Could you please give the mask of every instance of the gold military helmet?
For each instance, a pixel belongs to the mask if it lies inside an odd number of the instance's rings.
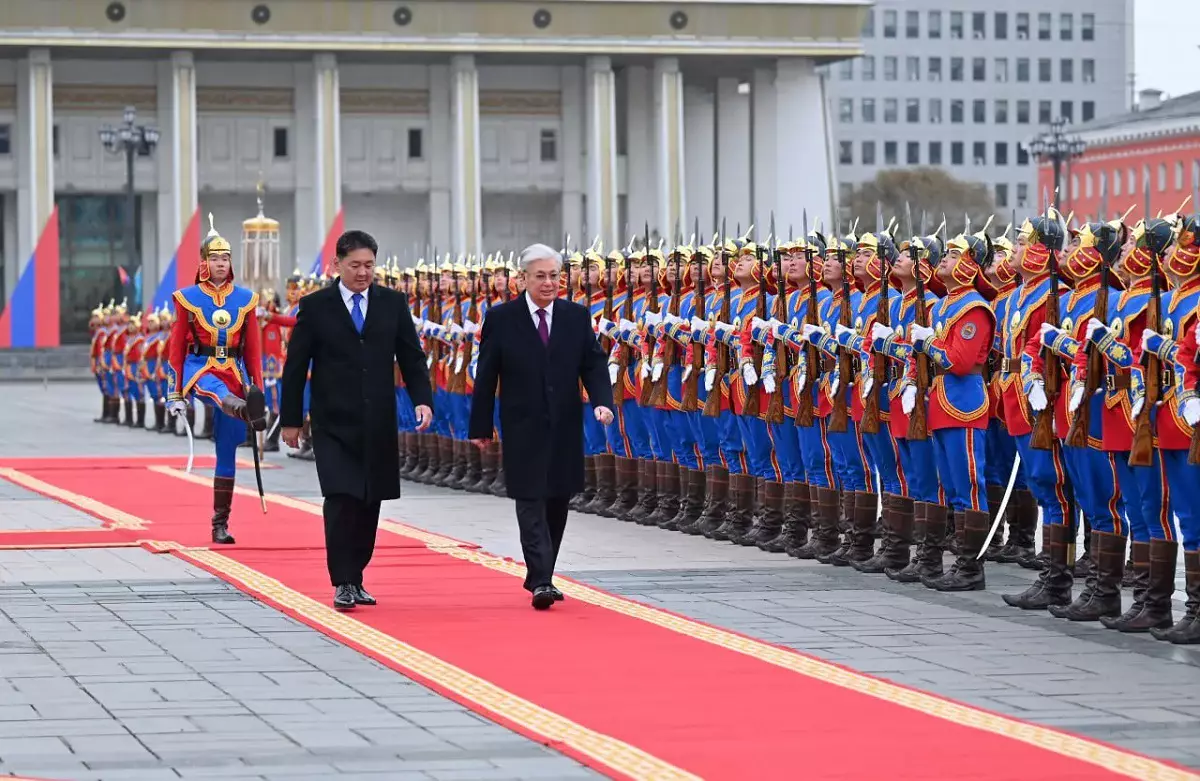
[[[210,278],[208,259],[213,255],[221,253],[231,253],[231,247],[228,241],[218,233],[215,227],[213,215],[210,211],[208,215],[210,225],[210,229],[201,244],[201,261],[197,270],[196,283],[205,282]],[[228,282],[233,280],[233,269],[231,263]]]

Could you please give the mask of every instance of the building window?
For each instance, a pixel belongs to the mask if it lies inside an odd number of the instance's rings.
[[[1017,13],[1015,21],[1016,38],[1019,40],[1028,40],[1030,31],[1030,18],[1028,13]]]
[[[1051,21],[1051,14],[1046,12],[1038,13],[1038,39],[1044,41],[1051,40],[1052,36]]]
[[[920,100],[915,98],[906,99],[906,122],[915,124],[920,122]]]
[[[920,164],[920,142],[907,142],[906,157],[906,164],[915,166]]]
[[[973,100],[973,121],[978,124],[986,123],[986,101],[981,99]]]
[[[1167,178],[1167,170],[1165,164],[1160,164],[1158,168],[1158,174],[1157,178],[1158,182],[1158,190],[1161,192],[1166,190],[1167,186],[1166,182]]]
[[[1050,58],[1039,58],[1038,63],[1039,77],[1039,81],[1044,83],[1052,81],[1052,63]]]
[[[884,58],[884,81],[897,81],[898,60],[896,56],[888,56]]]
[[[273,130],[273,157],[277,159],[289,157],[288,144],[288,128],[284,127],[275,127]]]
[[[994,163],[998,166],[1008,166],[1008,142],[995,142],[994,149]]]
[[[994,104],[994,115],[996,124],[1008,124],[1008,100],[1004,99],[997,99]]]
[[[551,129],[544,129],[540,131],[540,158],[542,162],[553,162],[557,161],[557,134],[555,130]],[[851,105],[851,120],[853,111]]]
[[[950,14],[950,39],[962,39],[964,32],[964,16],[962,12],[952,11]]]
[[[932,39],[940,39],[942,36],[942,15],[940,10],[931,10],[928,14],[928,37]]]
[[[1017,150],[1016,164],[1019,166],[1027,166],[1030,158],[1027,147],[1023,144],[1018,143]]]
[[[920,65],[920,57],[906,57],[906,79],[911,82],[919,81]]]
[[[1019,100],[1017,103],[1017,124],[1029,124],[1030,120],[1030,111],[1031,105],[1029,100]]]
[[[1182,191],[1184,186],[1184,168],[1182,162],[1177,162],[1175,168],[1175,189],[1178,191]]]
[[[894,141],[886,141],[884,144],[884,165],[896,165],[898,160],[898,144]]]
[[[931,141],[928,145],[928,163],[931,165],[942,165],[942,143],[938,141]]]
[[[1006,12],[996,12],[994,16],[994,38],[998,40],[1007,40],[1007,22],[1008,20]]]
[[[1122,178],[1120,170],[1113,171],[1113,196],[1119,196],[1122,194]]]
[[[1027,206],[1028,200],[1028,183],[1017,183],[1017,208],[1023,208]]]
[[[884,98],[883,119],[884,123],[896,123],[898,120],[898,99],[894,98]]]
[[[935,124],[940,124],[942,121],[942,100],[939,98],[932,98],[929,102],[929,122]]]
[[[850,98],[839,98],[839,122],[848,124],[853,122],[853,100]]]
[[[976,82],[981,82],[986,80],[986,58],[973,58],[972,68],[973,72],[973,80]]]
[[[884,25],[883,34],[885,38],[895,38],[897,34],[897,11],[893,10],[884,10]]]
[[[1073,37],[1073,15],[1070,13],[1062,13],[1060,16],[1060,39],[1064,41],[1070,41]]]
[[[1083,83],[1093,83],[1095,80],[1095,59],[1083,59],[1081,76]]]
[[[1092,13],[1085,13],[1081,15],[1081,40],[1086,41],[1090,41],[1094,40],[1095,22],[1095,15]]]
[[[1008,81],[1008,62],[1007,58],[995,58],[993,68],[995,81],[999,83],[1004,83]]]
[[[863,38],[873,38],[875,33],[875,14],[873,9],[867,11],[861,33]]]
[[[1027,58],[1017,58],[1016,75],[1016,79],[1018,82],[1025,83],[1030,81],[1030,60]]]
[[[1101,171],[1099,175],[1099,191],[1102,196],[1106,194],[1108,185],[1107,172]],[[1101,215],[1102,219],[1105,215]]]
[[[919,38],[920,34],[919,15],[919,11],[906,11],[906,38],[913,39]]]
[[[942,61],[941,57],[930,57],[928,63],[928,79],[931,81],[940,82],[942,79]]]
[[[951,123],[960,124],[964,121],[964,101],[957,99],[955,99],[950,101],[950,111]]]
[[[1080,196],[1079,190],[1078,175],[1072,173],[1070,181],[1068,199],[1074,200]]]
[[[852,150],[853,144],[849,141],[841,141],[839,144],[839,164],[844,165],[850,165],[853,163]]]
[[[982,12],[974,12],[972,15],[972,24],[973,38],[977,40],[983,40],[986,36],[986,13]]]
[[[1073,82],[1073,60],[1068,58],[1060,60],[1060,80],[1064,83],[1069,83]]]
[[[963,165],[964,161],[964,144],[960,141],[951,142],[951,164],[957,166]]]
[[[876,147],[874,141],[863,141],[861,147],[861,163],[864,165],[875,165],[876,161]]]
[[[874,98],[863,98],[861,107],[862,115],[862,121],[865,123],[874,123],[876,120],[876,107]]]
[[[1094,118],[1095,112],[1095,106],[1094,101],[1083,101],[1082,104],[1081,121],[1088,122]]]
[[[1007,183],[997,183],[995,186],[995,203],[997,207],[1004,208],[1008,207],[1008,187]]]
[[[1093,197],[1094,181],[1093,173],[1088,172],[1085,177],[1085,197],[1089,198]]]
[[[423,132],[421,128],[409,128],[407,134],[407,145],[408,149],[407,154],[409,160],[418,160],[423,159]]]
[[[954,82],[959,82],[963,81],[964,61],[962,57],[952,57],[950,60],[950,80]]]
[[[1038,123],[1044,125],[1050,124],[1052,120],[1052,102],[1048,100],[1039,101],[1038,108]]]
[[[7,124],[0,124],[0,155],[7,156],[11,154],[11,125]]]
[[[875,58],[872,56],[866,56],[862,58],[861,76],[863,81],[875,81]]]
[[[845,59],[839,65],[839,79],[848,81],[853,79],[854,69],[854,59]]]
[[[1069,123],[1074,121],[1073,102],[1068,100],[1060,102],[1060,118]]]

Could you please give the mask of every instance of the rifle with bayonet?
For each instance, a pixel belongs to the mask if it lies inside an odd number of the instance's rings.
[[[770,397],[766,414],[766,423],[782,424],[784,420],[784,383],[788,377],[787,347],[785,341],[775,340],[774,354],[776,387]],[[782,259],[782,254],[774,237],[774,220],[772,214],[772,237],[769,248],[770,256],[773,262],[776,280],[775,295],[772,318],[785,324],[788,320],[787,307],[787,288]],[[763,338],[775,338],[769,334]]]
[[[666,404],[668,392],[668,378],[671,368],[676,364],[676,341],[668,336],[664,336],[662,345],[663,359],[663,368],[660,378],[656,383],[650,398],[650,405],[657,408]],[[677,250],[673,253],[674,263],[674,276],[672,289],[667,312],[674,317],[679,317],[681,301],[682,273],[681,268],[684,262],[683,254]]]
[[[643,407],[650,406],[654,388],[651,371],[656,342],[653,326],[648,325],[645,329],[643,348],[645,376],[640,380],[638,403]],[[644,258],[649,274],[649,285],[646,305],[643,315],[643,321],[646,314],[653,313],[658,314],[660,310],[658,295],[658,269],[649,244],[648,221],[645,225],[644,238]]]
[[[914,351],[916,401],[910,414],[906,438],[915,441],[927,440],[929,436],[928,430],[926,401],[930,383],[930,366],[928,356],[922,352]],[[925,298],[925,288],[921,265],[923,261],[927,263],[931,260],[930,250],[922,246],[926,238],[937,240],[936,231],[933,237],[922,237],[920,246],[915,241],[916,237],[910,237],[910,253],[914,262],[913,268],[916,295],[914,324],[927,328],[930,323],[929,313]],[[922,216],[922,229],[926,225]],[[923,253],[929,258],[922,258]],[[930,275],[934,269],[930,268]]]
[[[1054,430],[1055,407],[1061,388],[1061,362],[1057,354],[1048,348],[1042,347],[1044,365],[1043,380],[1047,406],[1038,415],[1033,426],[1030,443],[1033,448],[1041,450],[1052,450],[1055,441]],[[1045,322],[1057,328],[1061,326],[1057,251],[1050,247],[1049,252],[1049,291],[1045,307]],[[1057,210],[1046,209],[1047,219],[1052,215],[1059,216]],[[1064,241],[1066,237],[1067,227],[1064,222],[1062,226]]]
[[[1086,371],[1082,401],[1075,411],[1065,441],[1068,446],[1081,448],[1087,447],[1090,424],[1091,400],[1096,392],[1101,388],[1107,373],[1105,358],[1100,350],[1089,340],[1085,340],[1083,348],[1086,352]],[[1108,310],[1111,270],[1109,260],[1105,253],[1101,253],[1100,268],[1100,285],[1095,298],[1092,317],[1103,323],[1108,322]]]
[[[690,370],[682,388],[682,409],[686,412],[695,412],[698,408],[699,383],[704,372],[704,346],[702,341],[694,340],[690,342]],[[689,264],[689,274],[691,263],[696,263],[696,276],[693,282],[693,317],[702,321],[706,319],[706,271],[703,256],[694,245]],[[697,241],[699,228],[697,219],[696,229]]]
[[[633,281],[633,265],[631,252],[627,250],[627,259],[625,265],[625,297],[622,309],[622,320],[632,322],[634,316],[633,309],[634,286]],[[624,399],[624,386],[627,370],[632,359],[632,349],[627,345],[620,345],[617,380],[614,389],[614,397]],[[630,250],[633,245],[630,241]]]
[[[716,340],[716,375],[713,388],[709,393],[704,408],[704,415],[716,418],[720,413],[724,379],[728,371],[729,359],[729,348],[719,337],[714,328],[711,338]],[[719,248],[719,255],[723,272],[723,298],[716,320],[722,323],[729,323],[731,312],[731,270],[729,264],[729,255],[725,240],[725,226],[723,218]]]
[[[819,379],[822,357],[816,346],[804,339],[801,347],[806,353],[806,379],[803,392],[797,395],[798,404],[797,425],[810,428],[814,422],[814,392]],[[803,244],[809,292],[805,322],[814,326],[819,326],[817,277],[813,261],[814,255],[809,236],[806,208],[803,212]]]
[[[1128,462],[1130,466],[1149,466],[1153,464],[1154,447],[1152,412],[1162,396],[1160,359],[1156,353],[1145,351],[1141,354],[1144,365],[1144,400],[1134,425],[1133,438]],[[1151,260],[1151,292],[1146,311],[1145,328],[1161,333],[1161,292],[1162,288],[1160,259],[1157,251],[1146,241]],[[1149,215],[1143,222],[1145,232],[1149,230]]]
[[[880,394],[887,394],[888,358],[884,353],[874,351],[873,345],[874,340],[870,332],[863,332],[862,336],[870,348],[869,353],[872,366],[873,387],[863,400],[864,410],[862,421],[863,433],[872,434],[878,433],[880,428]],[[876,252],[880,265],[881,285],[874,322],[890,327],[889,290],[890,262],[883,257],[883,253]],[[882,231],[877,238],[881,244],[886,231]],[[882,215],[877,214],[877,227],[882,221]]]
[[[467,321],[479,326],[479,308],[478,303],[479,297],[477,268],[469,264],[467,270],[470,295],[469,307],[465,317]],[[474,335],[464,333],[461,349],[462,360],[459,368],[458,389],[465,394],[467,385],[469,366],[473,349]],[[458,306],[460,313],[463,307]]]
[[[458,343],[454,344],[448,363],[448,389],[454,393],[465,393],[465,371],[467,364],[465,357],[461,360],[461,371],[456,370],[456,356],[462,356],[461,351],[466,343],[466,335],[462,334]],[[461,329],[463,322],[462,281],[456,268],[452,273],[455,301],[452,322]]]
[[[753,317],[763,318],[766,313],[766,283],[767,269],[763,261],[763,247],[756,241],[754,254],[759,276],[759,281],[756,299],[756,303]],[[755,386],[746,386],[743,414],[753,417],[758,417],[760,412],[760,388]],[[761,383],[762,370],[763,345],[756,341],[752,347],[752,364]],[[747,328],[751,327],[752,317],[747,317],[748,322],[740,325]]]
[[[852,357],[848,349],[838,349],[838,370],[840,377],[840,386],[832,401],[833,405],[832,413],[828,427],[829,432],[840,433],[848,431],[849,417],[846,391],[852,385],[854,377]],[[838,322],[848,328],[853,326],[853,318],[851,306],[850,271],[847,260],[846,245],[842,237],[835,234],[837,260],[841,268],[841,299]],[[840,230],[840,219],[834,219],[838,224],[837,230]]]

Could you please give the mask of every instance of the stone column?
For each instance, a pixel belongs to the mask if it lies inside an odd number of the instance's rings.
[[[451,195],[453,176],[453,159],[451,79],[450,66],[446,64],[434,64],[429,67],[429,137],[426,142],[430,163],[429,226],[430,251],[448,252],[452,249],[452,205]],[[425,257],[426,264],[434,261],[431,257]]]
[[[834,204],[832,160],[829,117],[827,113],[824,87],[821,77],[816,73],[813,61],[802,58],[778,59],[775,78],[775,134],[778,139],[811,139],[812,143],[798,144],[780,143],[775,146],[774,170],[775,174],[774,196],[777,224],[800,226],[804,208],[808,210],[811,227],[819,216],[825,226],[831,225]]]
[[[451,102],[453,114],[453,154],[451,195],[452,207],[452,244],[447,249],[456,255],[461,253],[478,255],[481,251],[482,239],[479,122],[479,99],[478,72],[473,55],[456,55],[451,61]]]
[[[606,253],[619,246],[618,225],[615,79],[610,58],[601,56],[588,57],[586,65],[587,129],[587,204],[589,233],[600,236]]]
[[[50,55],[48,49],[32,49],[27,59],[18,62],[15,154],[18,170],[17,211],[17,252],[6,305],[0,316],[0,347],[58,347],[60,332],[59,247],[55,199],[53,138],[53,76]]]
[[[146,257],[143,264],[143,279],[158,279],[157,287],[147,304],[157,309],[167,303],[175,290],[193,284],[199,257],[199,245],[207,223],[198,212],[196,74],[193,53],[180,50],[158,64],[157,100],[160,142],[156,150],[158,178],[157,219],[157,246],[172,253],[170,257]]]
[[[715,165],[716,159],[714,93],[705,86],[690,84],[684,88],[684,114],[686,129],[684,136],[684,153],[686,176],[684,184],[685,202],[689,212],[685,212],[684,235],[690,236],[697,217],[700,224],[700,233],[696,241],[707,242],[719,225],[719,217],[716,213],[716,196]]]
[[[336,58],[331,54],[319,54],[314,57],[314,94],[316,130],[315,136],[316,174],[314,185],[314,224],[318,227],[321,243],[314,258],[314,266],[320,264],[321,270],[327,272],[335,256],[336,240],[345,229],[342,199],[340,129],[340,97],[339,74]]]
[[[561,97],[561,123],[560,158],[563,168],[563,179],[561,208],[562,222],[560,233],[573,235],[572,244],[585,249],[596,234],[595,226],[585,226],[584,211],[584,193],[586,172],[584,162],[585,133],[584,128],[584,82],[583,67],[575,65],[561,67],[560,93]],[[585,237],[584,232],[591,233]]]
[[[685,174],[684,109],[684,93],[683,78],[677,58],[660,58],[655,61],[654,74],[656,161],[657,223],[659,235],[665,239],[665,246],[673,246],[677,229],[686,234]]]
[[[655,104],[656,89],[653,69],[640,65],[628,65],[622,72],[624,90],[626,143],[625,148],[625,170],[626,224],[617,225],[622,245],[629,240],[629,233],[643,234],[645,221],[653,227],[658,225],[657,212],[658,205],[656,156],[658,149]]]
[[[723,78],[718,79],[716,102],[717,185],[716,190],[718,216],[726,221],[728,234],[732,237],[736,226],[740,224],[743,230],[748,227],[752,219],[750,208],[751,167],[750,103],[749,96],[738,94],[738,77]]]
[[[781,138],[794,146],[794,139],[809,138],[805,136],[778,135],[776,124],[776,100],[773,68],[755,68],[751,82],[750,106],[752,145],[752,211],[751,218],[756,227],[754,237],[766,240],[770,227],[770,217],[777,204],[778,185],[785,185],[784,179],[777,177],[777,139]]]

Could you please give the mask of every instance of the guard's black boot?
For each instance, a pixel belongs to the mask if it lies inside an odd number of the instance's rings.
[[[925,585],[938,591],[951,592],[983,590],[986,586],[983,560],[978,557],[986,540],[990,527],[989,515],[985,512],[974,510],[960,510],[956,516],[956,529],[959,551],[955,566],[941,577],[931,582],[923,581]]]
[[[638,460],[630,458],[616,457],[616,496],[612,504],[602,512],[597,513],[603,517],[622,519],[636,506],[638,499],[638,482],[639,464]]]
[[[914,504],[914,526],[922,521],[923,537],[909,565],[901,570],[887,572],[890,578],[899,582],[927,584],[938,580],[944,575],[944,564],[943,560],[946,531],[949,524],[949,508],[944,505],[923,502]]]
[[[731,540],[743,534],[750,528],[755,498],[756,477],[744,474],[730,476],[730,492],[732,496],[732,509],[726,513],[726,521],[711,534],[710,538],[717,540]]]
[[[1107,628],[1120,630],[1121,627],[1141,613],[1144,606],[1145,594],[1149,584],[1149,571],[1150,563],[1149,558],[1150,542],[1131,542],[1129,546],[1129,559],[1126,572],[1131,583],[1133,601],[1128,609],[1119,617],[1102,617],[1099,622]]]
[[[1067,566],[1069,528],[1062,523],[1043,527],[1044,535],[1044,546],[1048,555],[1048,564],[1033,585],[1020,594],[1014,595],[1002,595],[1002,599],[1011,606],[1027,610],[1046,610],[1052,605],[1066,605],[1071,602],[1073,578]]]
[[[1092,531],[1092,560],[1094,564],[1087,576],[1084,590],[1068,607],[1052,606],[1048,609],[1054,617],[1083,622],[1097,621],[1105,617],[1118,617],[1121,613],[1120,583],[1123,575],[1125,554],[1125,538],[1121,535]]]
[[[498,466],[499,454],[498,442],[492,441],[480,452],[480,470],[477,482],[466,490],[481,494],[485,493],[495,479]]]
[[[760,483],[757,522],[751,531],[741,537],[737,542],[742,545],[760,547],[764,544],[779,537],[784,525],[784,484],[776,481],[764,481]]]
[[[462,443],[462,452],[465,465],[462,475],[455,485],[451,486],[460,490],[469,491],[479,482],[482,470],[482,451],[469,441],[465,440]]]
[[[1128,633],[1144,633],[1156,629],[1170,629],[1173,625],[1172,599],[1175,589],[1175,572],[1179,547],[1177,541],[1159,540],[1151,540],[1149,546],[1149,572],[1147,586],[1143,596],[1142,609],[1138,614],[1127,621],[1118,620],[1117,625],[1109,627]]]
[[[681,470],[686,471],[678,464],[667,462],[660,463],[658,479],[660,494],[658,506],[650,518],[658,527],[665,530],[674,531],[678,529],[677,520],[683,503],[682,498],[682,487]]]
[[[146,413],[146,406],[144,401],[137,401],[135,404],[135,411],[136,415],[134,425],[135,428],[140,429],[145,429]]]
[[[854,507],[856,492],[844,490],[838,492],[838,503],[839,509],[837,525],[839,535],[839,543],[834,550],[822,556],[817,557],[818,562],[828,564],[838,561],[844,566],[848,561],[847,557],[853,540],[853,529]]]
[[[125,427],[133,428],[135,424],[134,402],[126,397],[123,404],[124,410],[124,417],[122,423]]]
[[[725,515],[729,508],[730,474],[725,467],[717,465],[707,468],[707,490],[705,503],[699,520],[692,526],[684,531],[689,534],[705,536],[711,538],[711,534],[724,522]]]
[[[212,542],[218,544],[235,544],[235,539],[229,534],[228,525],[234,490],[234,479],[225,477],[214,477],[213,483],[214,497],[214,514],[212,518]]]
[[[597,475],[595,456],[587,455],[584,459],[584,489],[573,496],[569,504],[571,510],[579,512],[594,498],[596,489]]]
[[[813,514],[814,526],[807,542],[802,547],[786,550],[789,556],[805,560],[817,559],[836,550],[838,546],[839,496],[836,489],[810,486],[810,505]]]
[[[596,482],[595,490],[592,500],[581,508],[582,512],[594,515],[603,515],[616,500],[616,461],[613,454],[603,453],[595,456]]]
[[[680,509],[673,522],[675,529],[685,533],[691,533],[700,520],[703,511],[706,494],[706,471],[680,466],[680,492],[681,496]]]
[[[507,497],[507,484],[505,474],[505,470],[502,452],[502,443],[496,443],[498,456],[496,476],[490,487],[490,492],[493,496],[502,497]]]
[[[466,470],[466,453],[462,446],[469,445],[466,441],[448,437],[448,448],[450,468],[440,474],[440,478],[435,482],[439,487],[456,489]]]
[[[852,495],[851,503],[847,513],[851,520],[850,529],[843,536],[843,543],[839,550],[823,558],[819,557],[818,561],[840,567],[847,566],[870,559],[874,553],[874,529],[878,511],[876,495],[865,491],[854,491]]]
[[[1151,629],[1151,633],[1156,639],[1168,641],[1174,644],[1187,645],[1200,644],[1200,551],[1185,551],[1185,589],[1187,598],[1184,616],[1169,629]]]
[[[882,495],[883,509],[884,536],[877,553],[865,562],[857,562],[853,565],[858,571],[868,574],[882,574],[890,570],[900,570],[907,566],[910,560],[910,550],[913,532],[913,502],[911,498],[886,493]]]
[[[109,401],[107,396],[102,395],[101,399],[102,403],[101,416],[93,420],[94,423],[107,423],[109,415]]]
[[[812,520],[809,505],[810,485],[802,482],[790,482],[784,484],[783,501],[783,525],[779,533],[774,537],[759,543],[758,547],[766,552],[785,553],[790,549],[798,550],[806,544],[808,537],[808,530]]]
[[[657,466],[658,462],[653,459],[639,459],[639,490],[637,504],[621,519],[641,525],[654,525],[649,523],[648,519],[658,506],[658,473]]]
[[[1009,529],[1007,541],[991,560],[1003,563],[1017,563],[1023,560],[1031,560],[1036,557],[1035,538],[1038,519],[1038,508],[1032,493],[1025,489],[1015,489],[1010,500],[1010,508],[1007,514]]]

